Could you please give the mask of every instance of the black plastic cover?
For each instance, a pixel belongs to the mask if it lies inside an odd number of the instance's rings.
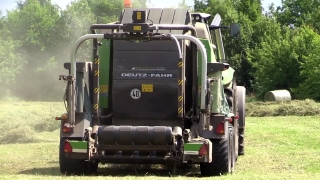
[[[144,119],[148,120],[177,119],[178,115],[178,88],[179,66],[178,68],[179,55],[176,43],[173,41],[157,41],[141,42],[139,43],[119,40],[115,40],[113,45],[114,49],[113,64],[113,82],[112,89],[114,121],[118,119]]]
[[[113,144],[122,145],[166,145],[172,142],[173,135],[171,127],[161,126],[150,127],[148,126],[100,126],[98,130],[98,137],[99,145],[115,145]]]

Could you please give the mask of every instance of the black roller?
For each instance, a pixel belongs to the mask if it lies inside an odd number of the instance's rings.
[[[157,145],[166,145],[171,142],[173,136],[171,127],[159,126],[150,127],[148,126],[100,126],[98,132],[98,140],[99,144],[108,145],[112,144],[127,145],[150,145],[148,144]]]

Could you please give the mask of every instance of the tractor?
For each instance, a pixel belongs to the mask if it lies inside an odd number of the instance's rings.
[[[237,86],[235,71],[226,61],[221,30],[230,29],[230,36],[237,38],[240,34],[240,24],[232,23],[228,26],[222,26],[220,14],[216,14],[210,24],[211,14],[191,12],[187,9],[179,8],[124,8],[117,22],[106,24],[94,24],[90,26],[90,33],[79,38],[73,46],[69,62],[64,63],[64,68],[68,71],[68,75],[60,75],[59,79],[66,82],[64,101],[67,111],[55,119],[61,122],[59,154],[60,171],[64,174],[93,174],[97,172],[99,164],[159,164],[170,165],[174,174],[183,165],[199,164],[202,177],[233,173],[239,156],[244,154],[245,104],[246,89],[242,86]],[[77,60],[77,49],[85,40],[92,40],[92,62]]]

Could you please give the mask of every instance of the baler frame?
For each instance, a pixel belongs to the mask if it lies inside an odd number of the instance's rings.
[[[76,80],[76,55],[77,51],[80,46],[85,40],[94,39],[101,39],[124,40],[130,40],[134,39],[141,40],[165,40],[180,39],[189,40],[196,44],[199,48],[202,56],[202,70],[201,89],[201,102],[200,107],[201,115],[200,119],[204,121],[204,125],[207,126],[209,125],[206,116],[206,114],[208,111],[205,104],[206,100],[207,82],[207,56],[206,51],[204,46],[199,39],[193,36],[176,34],[160,35],[148,36],[150,35],[131,35],[130,34],[128,38],[128,33],[108,33],[104,34],[88,34],[81,37],[77,40],[73,46],[71,56],[70,65],[71,63],[70,75],[68,76],[69,84],[69,89],[73,89],[73,91],[68,90],[68,97],[72,97],[68,105],[71,108],[68,112],[68,119],[67,123],[69,123],[71,128],[75,126],[75,117],[74,115],[76,111],[74,107],[77,107],[77,112],[83,112],[83,108],[79,102],[76,106],[75,100],[76,96],[74,83]],[[193,34],[196,35],[196,33],[193,26],[188,25],[154,25],[150,26],[150,30],[156,30],[158,29],[169,30],[173,29],[178,30],[192,30]],[[106,24],[102,25],[94,25],[90,28],[113,29],[123,29],[127,25],[121,24]],[[177,43],[178,49],[181,49],[180,45],[181,44]],[[215,63],[218,65],[219,63]]]

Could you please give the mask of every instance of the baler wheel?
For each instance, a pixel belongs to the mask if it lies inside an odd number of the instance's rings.
[[[87,161],[83,159],[69,159],[65,158],[65,154],[63,150],[63,144],[64,138],[60,138],[59,157],[60,172],[64,175],[91,175],[97,172],[98,168],[98,163],[95,163]]]

